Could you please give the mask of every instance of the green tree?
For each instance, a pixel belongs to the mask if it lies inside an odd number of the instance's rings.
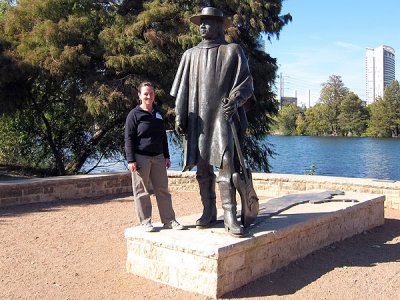
[[[23,144],[13,143],[14,150],[5,150],[0,144],[0,152],[13,154],[12,159],[52,170],[58,174],[77,173],[87,159],[113,156],[123,151],[123,126],[126,115],[137,101],[135,87],[143,79],[153,81],[156,85],[158,104],[165,114],[171,129],[174,119],[174,100],[168,94],[181,56],[184,50],[200,42],[198,28],[189,22],[188,18],[206,5],[213,5],[222,9],[226,15],[232,16],[234,26],[227,31],[227,40],[241,44],[249,58],[250,67],[254,78],[256,105],[249,115],[250,127],[247,143],[246,153],[250,162],[262,169],[267,169],[270,150],[259,142],[261,136],[268,132],[271,114],[275,113],[272,88],[276,73],[276,60],[262,51],[261,34],[267,37],[278,36],[280,31],[291,19],[290,15],[279,16],[283,1],[168,1],[154,0],[148,1],[60,0],[20,0],[17,5],[6,10],[0,22],[0,111],[7,122],[14,121],[6,128],[26,128],[23,117],[30,116],[32,129],[19,133],[15,129],[16,140],[25,139],[24,147],[35,149],[24,157],[15,149]]]
[[[0,0],[0,21],[1,21],[5,13],[5,12],[9,6],[9,5],[8,1],[2,0]]]
[[[105,154],[110,156],[114,153],[110,146],[100,144],[106,140],[103,136],[112,132],[118,124],[123,125],[123,116],[130,104],[128,97],[110,87],[108,89],[99,82],[111,82],[106,73],[102,56],[102,49],[97,37],[104,26],[111,24],[113,19],[108,11],[103,8],[103,4],[90,1],[56,1],[52,0],[40,1],[36,0],[32,1],[20,0],[16,6],[9,9],[5,15],[1,27],[6,45],[1,57],[8,63],[2,66],[2,74],[15,70],[10,78],[2,75],[0,85],[4,86],[0,95],[0,101],[6,104],[2,108],[2,112],[13,113],[14,120],[24,122],[22,115],[33,117],[30,130],[26,132],[21,132],[21,137],[26,139],[25,146],[32,150],[27,163],[33,166],[43,165],[52,173],[58,174],[77,173],[88,157]],[[108,111],[96,112],[92,102],[90,108],[85,102],[85,95],[94,89],[100,94],[97,98]],[[18,163],[24,163],[26,158],[21,155],[9,156],[9,160],[14,160]],[[113,97],[110,90],[119,95]]]
[[[385,88],[384,97],[385,101],[387,101],[390,108],[388,112],[389,114],[390,122],[390,126],[393,138],[394,137],[399,137],[400,135],[400,85],[398,81],[394,80]]]
[[[398,137],[400,133],[400,88],[399,82],[395,80],[385,89],[384,98],[378,97],[376,101],[370,105],[370,119],[369,126],[367,130],[367,135],[371,136],[380,137]]]
[[[362,105],[362,101],[357,95],[352,92],[347,93],[339,106],[338,125],[341,130],[343,135],[355,135],[359,136],[365,131],[366,127],[366,111]]]
[[[320,96],[320,102],[327,106],[327,115],[330,128],[330,133],[336,135],[340,132],[338,117],[340,112],[340,107],[341,103],[346,95],[347,95],[349,91],[342,81],[341,77],[337,75],[331,75],[328,80],[328,81],[322,84],[322,88]]]
[[[375,101],[369,106],[370,112],[370,118],[369,125],[366,132],[366,135],[376,137],[391,137],[390,120],[388,113],[387,113],[389,108],[388,103],[381,98],[382,97],[377,97]]]
[[[303,113],[299,113],[296,120],[296,134],[299,135],[305,135],[307,131],[307,124]]]
[[[318,103],[310,108],[305,112],[305,118],[307,126],[306,133],[313,136],[324,136],[330,134],[331,130],[331,125],[329,117],[329,108],[326,104],[322,103]]]
[[[295,135],[296,133],[296,121],[300,113],[298,108],[296,105],[292,104],[291,105],[287,105],[283,106],[281,110],[279,111],[278,118],[279,129],[282,134],[287,135]]]

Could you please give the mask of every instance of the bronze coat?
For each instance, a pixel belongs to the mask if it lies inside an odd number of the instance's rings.
[[[247,60],[241,47],[233,43],[229,44],[225,41],[214,41],[204,40],[195,47],[187,50],[183,55],[170,93],[176,98],[175,107],[176,121],[182,123],[185,134],[185,145],[184,170],[190,169],[198,163],[200,157],[211,165],[221,167],[222,157],[228,147],[233,155],[233,140],[231,131],[223,115],[222,100],[225,98],[238,99],[239,103],[238,113],[240,130],[244,131],[247,126],[247,120],[245,112],[242,106],[251,96],[253,92],[253,81],[249,69]]]

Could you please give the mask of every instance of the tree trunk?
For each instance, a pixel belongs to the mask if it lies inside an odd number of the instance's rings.
[[[64,165],[62,157],[59,150],[55,144],[53,138],[52,132],[52,128],[49,122],[46,117],[43,113],[43,111],[39,106],[36,101],[34,97],[31,95],[31,99],[33,104],[36,111],[41,118],[44,124],[46,129],[45,134],[46,139],[48,142],[52,153],[55,159],[55,163],[57,168],[58,174],[59,175],[66,175],[66,171]]]
[[[392,131],[392,137],[397,137],[395,138],[399,137],[400,129],[399,131],[399,126],[395,126]]]
[[[102,128],[95,132],[95,133],[85,146],[82,149],[77,157],[67,165],[66,169],[69,174],[74,174],[78,173],[81,168],[86,161],[89,156],[96,150],[96,146],[105,135],[112,129],[116,126],[124,124],[125,118],[119,118],[107,124]]]

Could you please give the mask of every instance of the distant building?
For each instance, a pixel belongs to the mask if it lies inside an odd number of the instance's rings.
[[[366,102],[369,104],[375,101],[378,96],[384,96],[384,90],[395,78],[395,50],[391,47],[383,45],[376,48],[367,48],[365,62],[366,60]]]
[[[281,110],[283,106],[286,105],[295,104],[293,105],[297,106],[297,97],[281,97],[280,100],[280,108]]]

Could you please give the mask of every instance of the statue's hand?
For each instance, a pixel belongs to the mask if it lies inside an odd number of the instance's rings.
[[[183,135],[185,134],[185,130],[182,123],[178,121],[175,124],[175,130],[178,134]]]
[[[230,120],[235,113],[237,113],[238,103],[238,101],[229,99],[230,98],[224,98],[223,101],[223,110],[224,116],[226,120]]]

